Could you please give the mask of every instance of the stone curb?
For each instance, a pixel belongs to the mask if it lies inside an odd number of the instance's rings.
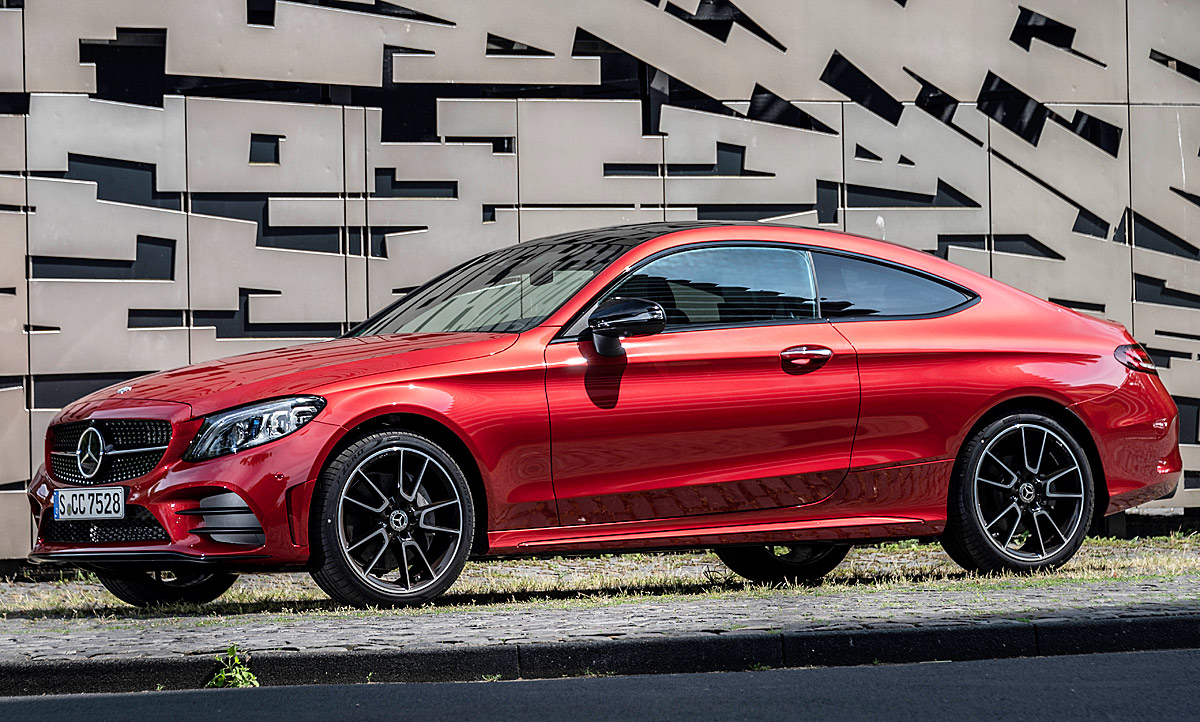
[[[249,666],[264,686],[382,682],[432,682],[551,678],[568,676],[735,671],[764,667],[847,666],[869,664],[967,660],[1187,648],[1200,648],[1200,614],[1080,620],[1001,621],[976,624],[812,631],[698,633],[650,638],[488,645],[458,645],[439,648],[322,652],[259,651],[252,654]],[[203,688],[219,665],[211,654],[182,657],[0,663],[0,696]]]

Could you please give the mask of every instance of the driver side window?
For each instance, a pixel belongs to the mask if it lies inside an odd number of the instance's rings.
[[[774,323],[817,318],[815,284],[809,255],[805,250],[766,246],[698,248],[676,252],[653,261],[636,271],[604,297],[640,298],[658,303],[666,313],[667,329],[678,329],[694,326],[717,326]]]

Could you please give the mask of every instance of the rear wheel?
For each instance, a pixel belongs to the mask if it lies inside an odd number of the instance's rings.
[[[941,542],[952,558],[970,571],[1033,571],[1056,568],[1070,559],[1082,544],[1094,506],[1094,481],[1086,453],[1072,435],[1055,420],[1037,413],[1016,413],[991,423],[977,433],[961,451],[948,509],[948,523]]]
[[[732,571],[752,581],[768,583],[790,583],[816,580],[829,573],[843,561],[850,548],[845,545],[821,544],[789,544],[777,545],[725,547],[715,548],[715,553]]]
[[[386,431],[365,436],[340,453],[324,472],[314,496],[312,511],[315,520],[312,577],[336,601],[357,607],[424,604],[443,593],[457,579],[470,552],[474,515],[472,495],[467,479],[452,456],[428,438],[401,431]]]
[[[237,579],[237,574],[222,572],[139,572],[98,572],[97,576],[102,585],[119,599],[132,605],[143,607],[180,603],[204,604],[214,601],[229,589]]]

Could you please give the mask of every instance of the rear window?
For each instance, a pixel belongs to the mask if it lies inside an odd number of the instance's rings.
[[[892,266],[852,257],[813,251],[812,256],[816,274],[821,316],[834,319],[872,317],[923,316],[942,314],[970,301],[973,296],[953,286],[922,275]]]

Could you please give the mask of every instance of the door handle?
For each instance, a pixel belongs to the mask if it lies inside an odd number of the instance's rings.
[[[787,373],[797,375],[809,373],[818,369],[825,365],[833,357],[833,351],[827,347],[812,345],[804,345],[788,348],[780,353],[782,369]]]

